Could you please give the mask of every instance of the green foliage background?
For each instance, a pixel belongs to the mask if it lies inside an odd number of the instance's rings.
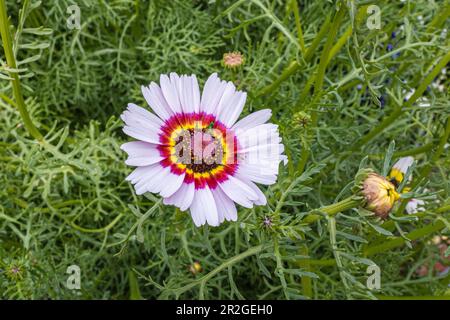
[[[4,51],[0,49],[0,270],[0,297],[4,299],[115,299],[143,298],[296,299],[371,299],[402,296],[447,296],[449,276],[436,274],[430,266],[428,274],[420,277],[415,272],[423,265],[431,266],[440,259],[438,248],[429,241],[434,235],[448,235],[450,204],[448,136],[450,130],[448,80],[440,71],[449,61],[448,23],[450,8],[448,1],[295,1],[273,0],[209,1],[79,0],[82,28],[70,30],[66,25],[67,9],[75,1],[6,1],[18,70],[7,69]],[[118,147],[128,139],[121,131],[120,114],[129,101],[144,105],[139,86],[158,80],[161,72],[195,73],[202,84],[213,71],[222,78],[232,80],[250,94],[243,114],[264,108],[273,109],[273,122],[279,125],[289,159],[289,166],[281,167],[278,183],[265,189],[269,206],[239,210],[239,221],[215,228],[194,226],[188,214],[163,205],[153,195],[136,196],[131,185],[123,179],[133,170],[124,164],[125,155]],[[378,221],[358,208],[309,223],[307,219],[312,210],[350,196],[353,179],[359,167],[371,167],[381,173],[400,156],[412,155],[418,160],[413,171],[413,192],[426,197],[426,211],[405,218],[404,203],[396,206],[387,222]],[[10,72],[18,74],[25,103],[34,124],[46,138],[40,143],[25,130],[11,87]],[[237,50],[245,54],[245,66],[231,71],[220,65],[223,53]],[[375,262],[383,272],[380,291],[366,288],[367,267]],[[76,264],[81,268],[81,291],[66,289],[67,267]],[[367,29],[367,6],[375,2],[381,9],[381,29]],[[204,270],[192,275],[189,266],[197,260]],[[262,227],[265,216],[273,220],[272,228]],[[429,107],[420,107],[421,96],[428,98]],[[445,91],[439,91],[431,82],[443,83]],[[415,88],[417,93],[405,101],[406,94]]]

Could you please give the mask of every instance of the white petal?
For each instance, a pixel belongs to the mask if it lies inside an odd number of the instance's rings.
[[[416,199],[412,198],[414,199],[409,200],[406,206],[406,210],[408,214],[414,214],[419,212],[420,211],[425,211],[425,208],[423,207],[425,204],[426,203],[422,200],[420,199]]]
[[[200,93],[198,83],[195,75],[190,76],[182,75],[181,78],[181,92],[180,99],[182,106],[182,108],[185,113],[189,113],[198,112],[200,108]]]
[[[279,163],[283,160],[283,156],[279,154],[277,150],[277,146],[262,146],[255,149],[249,149],[245,154],[239,153],[238,156],[239,165],[238,170],[241,166],[243,170],[247,169],[250,171],[252,171],[247,174],[258,176],[271,175],[277,175],[279,168]],[[282,148],[280,144],[280,149]]]
[[[215,110],[215,114],[219,116],[222,112],[223,109],[228,107],[228,106],[232,101],[235,95],[236,91],[235,85],[231,82],[226,82],[224,91],[221,97]]]
[[[139,114],[126,110],[121,114],[121,118],[124,122],[126,125],[140,129],[140,128],[144,128],[156,133],[160,133],[160,129],[161,127],[158,123],[151,121]],[[155,118],[157,118],[156,115]]]
[[[153,181],[154,178],[164,173],[164,168],[159,164],[154,164],[154,165],[139,167],[132,172],[125,180],[131,181],[131,183],[135,185],[136,194],[140,195],[144,193],[149,190],[145,187],[148,181]]]
[[[199,112],[200,110],[200,91],[198,83],[198,81],[195,75],[191,75],[191,80],[192,96],[195,112]]]
[[[191,214],[194,222],[197,226],[202,225],[206,222],[211,226],[219,226],[219,219],[216,204],[213,196],[208,186],[204,188],[195,190],[194,198],[192,203],[190,207]]]
[[[164,181],[164,184],[160,194],[162,197],[166,198],[170,196],[176,192],[181,186],[184,180],[185,174],[186,173],[184,173],[180,175],[173,174],[171,171]]]
[[[219,223],[222,223],[225,219],[228,221],[237,221],[237,210],[235,205],[233,201],[219,188],[215,188],[215,189],[211,191],[216,202],[219,218]]]
[[[160,119],[146,110],[138,106],[133,104],[129,104],[127,110],[122,113],[121,117],[125,124],[127,129],[123,131],[129,135],[138,139],[149,142],[154,143],[159,143],[159,138],[160,130],[162,123]]]
[[[280,144],[276,143],[278,144],[257,144],[257,145],[246,148],[238,149],[238,154],[249,154],[256,157],[260,158],[271,159],[277,159],[280,154],[284,152],[284,145]]]
[[[163,157],[159,156],[155,156],[151,157],[129,157],[124,163],[130,166],[146,166],[154,164],[159,162],[164,159]]]
[[[226,181],[219,183],[220,187],[225,194],[235,202],[245,207],[249,208],[253,208],[253,201],[259,198],[257,194],[248,186],[244,183],[238,179],[232,176],[228,176],[228,178]]]
[[[150,143],[139,141],[130,141],[132,142],[127,142],[121,145],[120,148],[121,149],[131,156],[145,156],[150,154],[150,152],[153,156],[155,153],[159,155],[159,151],[156,146],[156,145]]]
[[[206,218],[201,209],[197,204],[195,197],[195,195],[192,203],[190,207],[190,210],[191,216],[195,225],[198,227],[199,227],[205,224],[206,222]]]
[[[174,113],[181,113],[182,111],[180,102],[178,94],[178,87],[177,89],[179,77],[176,73],[170,73],[171,80],[167,75],[160,75],[160,81],[161,89],[166,100],[169,106]]]
[[[127,107],[128,111],[129,111],[133,113],[138,114],[143,117],[147,120],[152,123],[157,127],[161,127],[164,124],[162,120],[158,117],[152,113],[145,109],[132,103],[129,103]]]
[[[276,144],[280,142],[280,139],[278,130],[278,126],[270,123],[262,124],[246,130],[238,129],[235,130],[235,134],[239,141],[240,145],[246,147],[265,144]]]
[[[221,110],[219,115],[219,119],[223,123],[229,128],[235,123],[242,111],[246,101],[247,93],[238,91],[234,95],[230,100],[229,103],[225,104]]]
[[[172,195],[170,197],[166,198],[163,199],[164,204],[174,205],[179,208],[182,212],[189,208],[193,200],[195,189],[195,184],[193,183],[188,184],[184,183],[183,183],[179,189]]]
[[[245,163],[240,163],[237,170],[238,174],[254,182],[266,185],[270,185],[275,183],[277,178],[277,169],[275,173],[271,170],[264,169],[260,164],[253,165]]]
[[[406,173],[408,169],[412,164],[414,162],[414,158],[410,156],[406,157],[403,157],[398,160],[393,166],[393,168],[395,168],[404,174]]]
[[[232,130],[240,129],[243,130],[247,130],[264,123],[269,120],[272,114],[270,109],[264,109],[250,114],[237,122],[232,128]]]
[[[156,164],[157,169],[153,172],[142,179],[135,185],[136,194],[142,194],[146,192],[159,193],[165,185],[164,182],[166,178],[170,173],[170,167],[163,168],[160,164]]]
[[[264,194],[254,183],[248,180],[244,177],[237,175],[235,176],[238,178],[244,183],[248,186],[256,193],[258,197],[254,202],[257,205],[265,205],[267,204],[267,200]]]
[[[152,130],[150,130],[146,128],[142,128],[132,127],[127,125],[122,128],[124,133],[136,139],[147,142],[156,144],[160,144],[160,139],[159,134]]]
[[[208,114],[214,114],[217,108],[219,102],[222,96],[227,85],[226,81],[222,81],[217,77],[217,73],[213,73],[208,79],[205,84],[202,95],[201,100],[201,110]]]
[[[141,89],[145,99],[154,112],[162,119],[165,120],[169,119],[173,113],[166,100],[165,99],[161,89],[156,83],[152,82],[148,87],[142,86]]]
[[[155,165],[151,165],[149,166],[139,167],[134,170],[131,174],[127,176],[125,180],[129,181],[133,184],[134,184],[141,180],[143,176],[144,176],[148,173],[153,171],[156,166]]]

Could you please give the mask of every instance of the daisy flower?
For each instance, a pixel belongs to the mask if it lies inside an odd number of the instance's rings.
[[[235,203],[247,208],[266,204],[265,196],[254,182],[269,185],[276,182],[280,161],[287,161],[277,126],[267,122],[271,116],[271,110],[266,109],[255,112],[238,121],[246,100],[246,93],[237,90],[233,83],[220,80],[215,72],[206,82],[201,95],[196,75],[186,76],[173,73],[160,76],[160,85],[153,82],[148,86],[142,86],[142,93],[153,112],[131,103],[121,116],[125,124],[123,131],[128,135],[139,140],[125,143],[120,148],[129,154],[125,164],[137,167],[126,179],[132,183],[138,195],[148,192],[159,194],[166,205],[173,205],[184,211],[188,209],[196,226],[204,225],[217,226],[225,220],[237,221],[237,211]]]

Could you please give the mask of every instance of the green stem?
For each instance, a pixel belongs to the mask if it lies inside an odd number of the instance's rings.
[[[69,221],[67,221],[73,228],[79,231],[86,233],[104,233],[108,231],[114,227],[119,221],[123,216],[123,214],[121,213],[115,217],[109,224],[101,228],[93,229],[86,228],[79,226],[73,222]]]
[[[336,221],[334,217],[327,217],[328,222],[328,226],[330,237],[330,243],[336,263],[337,269],[338,267],[340,277],[342,282],[344,286],[344,291],[347,294],[348,283],[344,273],[344,269],[340,255],[340,253],[339,249],[337,245],[336,234]]]
[[[313,213],[318,211],[326,214],[329,216],[333,216],[341,212],[357,207],[361,204],[361,200],[354,197],[355,196],[351,196],[337,203],[322,207],[321,208],[312,210],[303,220],[303,222],[308,223],[312,223],[320,219],[322,215]]]
[[[313,297],[312,284],[312,282],[311,277],[306,276],[302,276],[301,278],[301,282],[304,296],[311,298]],[[304,260],[299,260],[298,265],[303,269],[309,272],[311,272],[311,266],[310,262],[306,259]],[[305,256],[309,256],[309,250],[307,245],[305,244],[300,247],[300,254]]]
[[[330,53],[333,43],[335,39],[341,22],[344,16],[344,10],[342,7],[337,13],[331,26],[330,27],[329,34],[321,55],[320,61],[317,73],[316,80],[314,88],[314,94],[316,95],[322,90],[325,73],[326,68],[329,62]]]
[[[298,7],[297,0],[291,0],[291,7],[294,14],[295,21],[297,32],[298,37],[298,41],[300,45],[302,54],[304,54],[306,50],[305,47],[304,39],[301,24],[299,9]]]
[[[336,43],[331,49],[327,61],[327,65],[331,60],[340,50],[344,45],[350,37],[352,34],[353,30],[352,26],[349,26],[342,36],[340,37]]]
[[[304,58],[304,59],[307,63],[312,57],[323,38],[327,35],[331,21],[331,15],[328,15],[324,23],[316,36],[309,47],[307,49]]]
[[[274,272],[278,275],[284,293],[285,299],[289,300],[289,296],[287,290],[287,284],[286,279],[284,273],[283,261],[282,260],[279,248],[279,244],[278,239],[275,235],[273,238],[273,247],[274,251],[273,252],[275,257],[276,263],[276,272]]]
[[[24,123],[25,127],[32,137],[41,142],[45,139],[39,131],[34,125],[32,121],[26,108],[25,102],[22,94],[21,89],[19,77],[17,72],[18,71],[14,70],[9,72],[10,76],[13,80],[12,81],[13,93],[16,101],[17,107]],[[13,69],[17,69],[15,58],[13,52],[12,42],[11,37],[9,30],[9,25],[7,13],[6,8],[5,0],[0,0],[0,30],[2,41],[7,63],[9,68]]]

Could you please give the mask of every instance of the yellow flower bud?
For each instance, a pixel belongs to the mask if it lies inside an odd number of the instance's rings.
[[[201,272],[202,272],[202,267],[200,263],[196,261],[197,262],[194,262],[191,266],[190,264],[189,270],[191,273],[195,275]]]
[[[362,192],[365,198],[366,202],[366,208],[371,211],[375,213],[375,215],[381,218],[385,219],[388,215],[392,208],[394,204],[400,197],[396,190],[394,185],[385,178],[375,173],[369,173],[363,183]]]

